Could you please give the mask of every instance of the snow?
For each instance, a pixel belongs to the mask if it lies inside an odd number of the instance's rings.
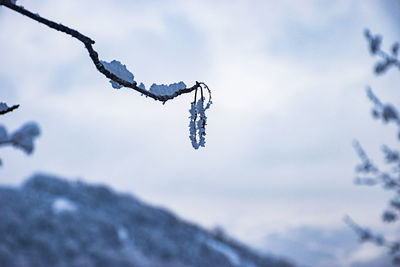
[[[57,214],[65,212],[73,212],[77,210],[76,204],[68,199],[60,197],[61,198],[57,198],[53,201],[52,208],[53,212]]]
[[[141,82],[139,86],[139,88],[144,89],[142,90],[146,90],[145,85]]]
[[[234,266],[239,266],[241,262],[240,256],[234,250],[228,246],[216,240],[210,239],[206,241],[206,244],[211,248],[219,252],[225,256]]]
[[[40,135],[40,130],[36,123],[32,122],[25,124],[11,135],[10,140],[14,146],[15,146],[22,149],[23,150],[28,154],[32,153],[34,148],[33,139]]]
[[[131,83],[135,82],[134,79],[134,75],[120,62],[116,60],[112,60],[112,62],[100,61],[108,71],[109,71],[121,79]],[[167,95],[172,95],[176,92],[182,89],[186,89],[186,84],[180,80],[180,82],[167,85],[165,84],[157,84],[153,83],[148,91],[156,95],[162,96]],[[109,80],[113,88],[118,89],[122,88],[123,86],[113,80]],[[144,84],[140,82],[139,88],[146,90]]]
[[[154,94],[159,95],[172,95],[176,92],[178,91],[186,88],[186,84],[184,82],[180,81],[180,82],[167,85],[163,84],[160,85],[153,83],[150,88],[149,91]]]
[[[105,68],[112,73],[121,79],[131,83],[135,82],[134,81],[134,75],[127,69],[125,65],[121,64],[122,63],[116,60],[114,60],[109,63],[105,61],[101,61]],[[122,88],[123,86],[112,80],[110,80],[110,82],[113,88],[118,89]]]

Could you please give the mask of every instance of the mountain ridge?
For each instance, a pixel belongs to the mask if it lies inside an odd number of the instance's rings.
[[[39,173],[30,177],[19,187],[0,187],[0,244],[0,266],[18,267],[27,266],[70,266],[74,267],[109,266],[141,266],[145,267],[156,266],[180,267],[189,266],[263,266],[289,267],[294,266],[286,260],[264,255],[225,235],[206,230],[192,223],[183,220],[166,209],[150,205],[129,194],[121,194],[104,185],[90,185],[81,181],[70,181],[51,175]]]

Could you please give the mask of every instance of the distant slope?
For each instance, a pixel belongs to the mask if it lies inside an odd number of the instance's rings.
[[[286,261],[260,255],[240,243],[227,238],[218,237],[199,227],[181,220],[168,211],[148,205],[127,194],[117,194],[106,186],[90,185],[80,182],[71,182],[47,175],[39,174],[30,178],[19,188],[0,187],[0,266],[12,267],[17,266],[25,267],[30,266],[38,267],[45,266],[85,267],[98,266],[128,267],[133,266],[219,266],[268,266],[291,267]]]

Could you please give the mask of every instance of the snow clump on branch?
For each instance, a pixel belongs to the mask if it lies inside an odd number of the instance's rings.
[[[121,79],[131,83],[135,83],[133,73],[128,70],[125,65],[120,62],[116,60],[110,62],[102,61],[101,62],[107,70]],[[165,96],[172,95],[178,91],[186,88],[186,84],[181,81],[177,83],[173,83],[168,85],[162,84],[161,85],[153,83],[148,91],[156,95],[161,96]],[[122,88],[123,86],[113,80],[109,80],[113,88],[118,89]],[[144,84],[140,82],[139,88],[146,90]]]
[[[160,85],[153,83],[149,90],[152,93],[158,95],[172,95],[176,92],[178,91],[186,88],[186,84],[184,82],[180,81],[179,83],[175,83],[167,85],[163,84]]]
[[[122,63],[116,60],[114,60],[109,63],[105,61],[101,61],[101,62],[107,70],[115,75],[121,79],[131,83],[135,82],[134,81],[134,75],[127,69],[125,65],[121,64]],[[112,80],[110,80],[110,82],[113,88],[118,89],[122,88],[123,86],[116,82]]]

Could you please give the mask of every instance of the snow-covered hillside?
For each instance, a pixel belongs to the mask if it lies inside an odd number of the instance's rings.
[[[261,255],[242,244],[227,237],[214,234],[195,225],[183,221],[165,209],[154,207],[144,203],[130,195],[116,193],[106,186],[90,185],[78,181],[72,182],[47,175],[39,174],[29,178],[20,188],[0,187],[0,266],[36,266],[80,266],[84,267],[99,266],[127,267],[132,266],[273,266],[291,267],[288,262],[273,257]]]

